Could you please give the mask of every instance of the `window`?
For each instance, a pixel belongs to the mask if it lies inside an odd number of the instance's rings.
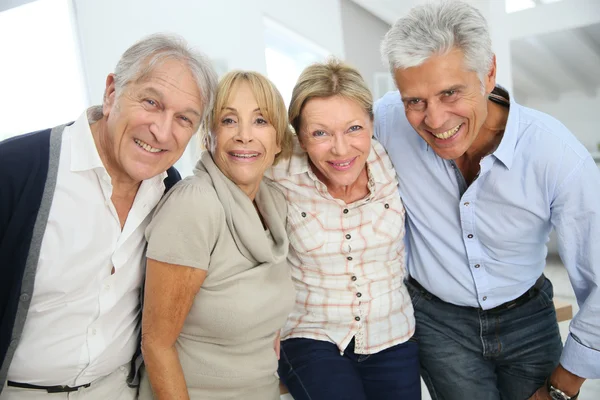
[[[34,2],[0,12],[0,52],[2,59],[0,66],[0,94],[0,140],[20,134],[51,127],[74,120],[82,113],[88,103],[80,61],[70,0],[39,0]]]
[[[506,12],[509,13],[520,11],[527,9],[533,8],[538,4],[548,4],[556,2],[562,0],[505,0],[506,8]]]
[[[267,71],[267,76],[276,86],[281,93],[287,107],[289,104],[294,86],[300,74],[305,67],[315,62],[324,61],[330,53],[327,50],[311,42],[300,35],[288,29],[271,19],[264,17],[265,31],[265,52]]]

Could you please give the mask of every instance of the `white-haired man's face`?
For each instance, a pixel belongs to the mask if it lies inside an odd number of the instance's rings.
[[[200,125],[204,107],[198,86],[188,66],[176,60],[168,60],[156,66],[152,72],[141,81],[128,84],[119,94],[115,90],[114,75],[108,76],[103,112],[107,120],[107,129],[100,139],[103,152],[114,172],[136,182],[151,178],[167,170],[181,157],[189,141]]]
[[[482,94],[480,79],[476,72],[467,69],[462,51],[455,49],[446,54],[432,56],[419,66],[403,69],[397,69],[394,74],[395,80],[404,103],[407,119],[417,132],[439,156],[445,159],[454,160],[464,155],[474,143],[483,124],[487,117],[487,94],[491,92],[495,85],[495,63],[483,82],[485,90]]]

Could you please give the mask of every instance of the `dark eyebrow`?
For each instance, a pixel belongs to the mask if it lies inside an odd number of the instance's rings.
[[[154,88],[152,87],[149,87],[145,88],[141,91],[142,95],[150,94],[156,97],[161,101],[162,101],[163,97],[162,93]],[[201,118],[201,114],[197,111],[191,108],[184,109],[184,113],[189,113],[193,114],[199,118]]]
[[[237,112],[237,108],[236,110],[235,108],[226,106],[226,107],[222,108],[228,110],[235,112]],[[252,111],[255,112],[259,112],[261,111],[260,108],[256,108],[256,109]]]

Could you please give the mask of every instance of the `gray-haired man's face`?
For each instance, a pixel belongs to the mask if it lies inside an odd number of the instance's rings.
[[[405,106],[405,110],[408,121],[419,134],[440,157],[454,160],[462,156],[472,147],[487,116],[487,93],[491,92],[495,84],[495,68],[484,78],[485,93],[482,93],[480,80],[476,73],[466,68],[462,51],[456,49],[444,55],[433,55],[420,66],[396,70],[394,76]]]
[[[108,134],[104,150],[113,168],[135,181],[139,181],[153,177],[167,170],[181,157],[189,141],[200,125],[203,109],[201,95],[194,77],[187,66],[176,60],[168,60],[159,65],[142,81],[129,83],[117,97],[114,86],[114,79],[109,76],[103,110],[107,120]]]

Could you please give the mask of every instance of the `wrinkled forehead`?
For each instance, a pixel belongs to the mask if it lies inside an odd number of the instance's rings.
[[[445,55],[438,55],[430,57],[424,62],[417,66],[406,68],[399,68],[394,70],[394,80],[403,97],[424,97],[438,93],[460,85],[464,86],[470,84],[473,80],[478,81],[477,74],[473,71],[469,70],[465,64],[463,55],[459,52],[455,53],[452,52]]]

